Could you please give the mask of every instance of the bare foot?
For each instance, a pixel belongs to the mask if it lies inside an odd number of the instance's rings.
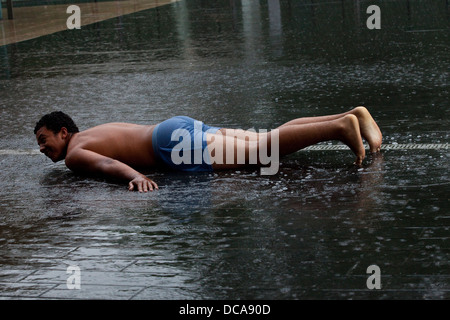
[[[358,118],[355,115],[349,114],[338,120],[341,121],[342,125],[341,141],[347,145],[354,152],[357,157],[355,163],[357,165],[361,165],[363,160],[365,157],[365,149],[362,140]]]
[[[362,106],[358,106],[349,113],[355,115],[358,119],[362,137],[369,143],[370,152],[374,153],[379,152],[381,148],[382,138],[382,134],[378,126],[367,109]]]

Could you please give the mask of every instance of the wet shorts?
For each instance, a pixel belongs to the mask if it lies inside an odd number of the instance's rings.
[[[152,144],[155,155],[162,160],[165,164],[174,169],[184,171],[213,171],[207,149],[207,144],[206,133],[215,133],[221,128],[207,126],[202,122],[186,116],[176,116],[160,123],[155,128],[152,135]]]

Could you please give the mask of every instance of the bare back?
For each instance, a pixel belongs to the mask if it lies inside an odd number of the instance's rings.
[[[109,123],[100,125],[75,134],[71,139],[67,149],[67,155],[79,148],[95,152],[99,154],[122,162],[133,167],[145,167],[154,166],[156,162],[152,146],[152,135],[155,125],[148,126],[125,123]]]

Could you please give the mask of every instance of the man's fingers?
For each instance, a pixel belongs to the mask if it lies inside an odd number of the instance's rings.
[[[148,180],[144,182],[144,192],[151,191],[155,190],[153,189],[158,189],[158,187],[156,183],[151,180]]]
[[[129,183],[129,190],[131,191],[135,189],[135,185],[136,186],[138,191],[140,192],[144,192],[153,191],[154,189],[158,189],[158,188],[157,184],[153,181],[149,179],[134,179],[130,182]]]

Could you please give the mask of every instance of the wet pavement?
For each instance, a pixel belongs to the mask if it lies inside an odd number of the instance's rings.
[[[445,1],[394,1],[381,3],[381,30],[368,30],[366,25],[368,1],[204,1],[188,0],[136,13],[10,45],[0,47],[0,166],[0,299],[440,299],[450,298],[449,134],[449,9]],[[269,129],[294,118],[344,112],[357,105],[366,105],[382,129],[385,145],[440,144],[448,147],[422,149],[386,148],[378,155],[369,155],[360,169],[352,165],[354,155],[348,150],[303,150],[283,159],[277,176],[261,176],[258,170],[189,174],[149,170],[147,174],[159,184],[160,190],[146,195],[127,191],[126,186],[101,179],[76,176],[61,163],[56,164],[31,150],[38,149],[32,130],[42,114],[58,109],[70,114],[81,129],[112,121],[152,124],[174,115],[188,115],[218,127]],[[374,264],[380,268],[381,289],[369,289],[367,268]],[[69,265],[80,269],[81,289],[68,289]]]

